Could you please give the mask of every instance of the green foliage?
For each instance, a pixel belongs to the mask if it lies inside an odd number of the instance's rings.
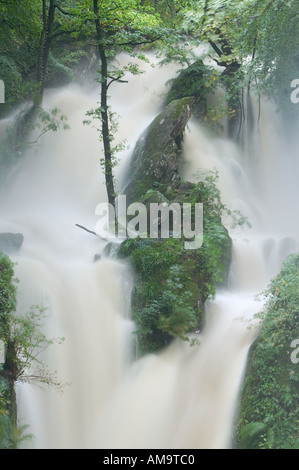
[[[119,152],[124,151],[127,147],[127,143],[126,138],[119,142],[115,142],[115,136],[117,133],[119,126],[119,117],[116,113],[112,111],[111,107],[108,107],[108,116],[110,125],[109,132],[109,141],[111,145],[111,162],[107,163],[107,162],[103,156],[100,160],[100,164],[103,171],[105,174],[105,168],[109,165],[112,169],[119,164],[118,156]],[[103,122],[103,108],[100,106],[96,108],[88,110],[85,115],[89,118],[83,121],[83,125],[88,125],[93,124],[93,127],[98,131],[99,135],[99,140],[103,143],[103,134],[101,126]],[[98,122],[100,123],[100,127],[98,126]]]
[[[61,385],[55,375],[39,360],[39,356],[50,346],[55,343],[61,344],[65,338],[54,338],[48,339],[42,331],[44,325],[43,320],[45,316],[45,311],[38,306],[33,306],[29,312],[22,316],[12,315],[10,322],[10,328],[9,341],[13,346],[10,352],[12,356],[7,358],[12,360],[15,369],[14,380],[30,383],[39,383],[61,388]]]
[[[39,129],[39,134],[33,142],[26,142],[26,145],[31,145],[37,143],[40,138],[49,131],[56,132],[61,129],[64,130],[69,130],[69,126],[67,122],[67,118],[63,113],[62,115],[59,108],[56,107],[48,111],[44,109],[40,108],[39,112],[37,115],[35,123],[32,126],[32,130]]]
[[[239,434],[239,447],[242,448],[246,447],[247,443],[254,439],[254,438],[258,438],[260,439],[262,434],[266,427],[266,424],[262,422],[252,422],[248,423],[246,422],[242,428]]]
[[[191,96],[196,97],[201,103],[206,104],[206,95],[209,90],[208,85],[211,79],[212,71],[208,67],[204,65],[202,60],[197,60],[191,65],[187,68],[181,70],[177,78],[170,81],[171,86],[169,91],[166,96],[166,104],[168,104],[172,101],[178,99]]]
[[[14,270],[13,265],[8,256],[4,255],[0,251],[0,339],[7,340],[9,334],[11,313],[15,310],[16,306],[16,288],[14,276]]]
[[[28,426],[20,426],[18,427],[14,426],[10,418],[3,408],[1,402],[2,398],[1,396],[0,403],[0,450],[16,449],[25,441],[27,441],[33,438],[33,435],[26,432]],[[0,393],[2,393],[2,388],[1,377],[0,380]]]
[[[15,0],[1,0],[0,5],[1,21],[0,38],[1,50],[7,53],[13,51],[15,48],[15,55],[21,52],[16,50],[18,46],[22,45],[23,41],[32,39],[38,35],[41,29],[41,22],[39,16],[40,3],[39,0],[25,0],[27,2]]]
[[[297,0],[286,1],[282,0],[213,0],[170,2],[165,1],[159,2],[158,8],[165,23],[171,25],[178,35],[178,42],[173,36],[171,45],[166,47],[166,55],[168,59],[190,64],[190,50],[203,42],[211,45],[209,54],[219,66],[225,67],[219,77],[219,82],[225,86],[227,93],[228,112],[235,110],[242,99],[239,95],[241,89],[246,87],[275,99],[281,112],[290,117],[298,117],[298,106],[294,106],[290,100],[290,82],[297,77],[299,60],[298,51],[298,4]]]
[[[16,315],[16,284],[17,280],[14,277],[14,266],[8,256],[0,254],[0,336],[6,347],[6,362],[13,365],[12,369],[8,371],[8,375],[14,382],[19,380],[26,381],[38,381],[49,384],[51,375],[38,359],[38,356],[46,349],[55,342],[62,342],[63,338],[55,339],[49,339],[42,333],[43,321],[46,312],[38,306],[33,306],[30,311],[22,315]],[[36,362],[40,367],[37,372],[32,373],[32,367]]]
[[[16,100],[23,97],[22,88],[22,77],[20,72],[17,67],[15,62],[14,62],[13,58],[2,55],[0,58],[0,78],[4,81],[5,87],[5,101],[8,102],[12,100]]]
[[[16,289],[14,279],[14,270],[13,265],[9,258],[1,253],[0,254],[0,338],[5,347],[8,342],[10,331],[10,320],[12,312],[15,310],[16,304]],[[0,364],[0,448],[5,449],[14,447],[14,431],[15,427],[11,415],[15,405],[12,401],[12,394],[9,382],[2,377],[3,364]]]
[[[238,211],[232,211],[222,202],[220,191],[217,185],[219,176],[217,171],[210,171],[201,174],[201,179],[194,186],[189,195],[185,198],[183,202],[189,202],[194,206],[195,203],[203,203],[204,212],[203,221],[203,244],[199,251],[198,264],[198,282],[204,294],[204,298],[213,297],[215,294],[215,287],[226,282],[231,259],[231,240],[228,234],[227,228],[222,224],[225,218],[225,224],[230,228],[239,225],[241,226],[245,224],[250,225],[247,219]]]
[[[217,169],[213,171],[203,171],[196,177],[200,180],[194,185],[194,187],[184,202],[192,202],[190,203],[202,202],[205,208],[204,215],[204,221],[206,221],[207,226],[213,222],[218,223],[220,219],[226,219],[226,225],[233,227],[245,225],[245,224],[250,227],[250,223],[246,217],[237,210],[232,211],[221,201],[221,194],[218,185],[219,173]]]
[[[50,110],[46,110],[38,106],[32,105],[31,107],[27,108],[20,112],[13,124],[7,128],[5,137],[0,142],[0,168],[6,169],[13,164],[30,148],[34,145],[37,144],[43,135],[49,132],[55,132],[59,130],[68,130],[69,126],[67,122],[67,117],[56,107]],[[3,170],[1,176],[5,177],[5,173]],[[33,140],[28,140],[30,136]]]
[[[172,265],[169,271],[169,277],[166,281],[165,286],[160,298],[159,316],[160,314],[159,323],[160,328],[172,336],[186,339],[185,334],[194,330],[198,324],[194,309],[192,307],[189,303],[190,298],[192,298],[192,292],[187,290],[189,280],[186,272],[181,265]]]
[[[296,75],[298,71],[298,22],[296,16],[298,5],[296,0],[287,2],[280,0],[274,0],[270,2],[264,0],[260,0],[247,11],[243,19],[241,35],[244,40],[244,45],[254,47],[256,52],[248,70],[252,79],[256,80],[263,91],[271,96],[275,96],[279,99],[280,105],[284,102],[289,103],[289,96],[290,82]],[[253,6],[256,10],[253,16]]]
[[[62,86],[68,84],[73,80],[74,76],[72,69],[63,63],[59,61],[50,53],[49,58],[47,73],[47,86],[52,87]]]
[[[18,102],[26,96],[27,98],[25,82],[30,75],[31,69],[35,65],[39,39],[41,28],[41,23],[39,15],[40,2],[37,0],[19,1],[15,0],[6,0],[0,2],[0,78],[5,81],[6,89],[6,100],[7,104]]]
[[[159,39],[163,31],[159,16],[152,7],[147,4],[142,4],[137,0],[114,1],[112,4],[109,0],[95,2],[88,0],[71,3],[67,10],[69,13],[67,28],[72,29],[74,37],[78,38],[83,36],[88,37],[97,38],[95,45],[96,46],[100,43],[105,49],[107,57],[112,58],[121,50],[130,53],[133,57],[137,56],[142,59],[142,54],[140,50],[135,49],[136,46],[142,46],[148,43],[150,44]],[[101,31],[100,37],[98,37],[95,20],[97,20]]]
[[[219,48],[220,56],[211,48],[212,55],[218,62],[228,65],[236,61],[241,65],[241,75],[235,77],[233,81],[244,86],[250,83],[258,86],[259,90],[276,97],[281,105],[289,105],[290,80],[295,77],[298,69],[298,38],[297,5],[296,0],[285,1],[281,0],[228,0],[176,1],[170,2],[166,0],[141,2],[136,0],[98,2],[98,18],[102,33],[100,41],[106,52],[106,56],[109,60],[122,50],[135,57],[144,58],[142,50],[155,45],[156,49],[163,46],[163,56],[189,66],[194,60],[192,49],[202,42],[214,43]],[[5,62],[0,68],[0,78],[4,79],[7,86],[9,101],[24,97],[24,82],[33,78],[32,74],[36,64],[43,25],[42,12],[42,2],[35,0],[22,1],[8,0],[0,2],[1,21],[0,38],[0,56]],[[79,57],[90,43],[98,46],[99,42],[96,36],[93,6],[93,0],[72,1],[60,0],[55,3],[55,22],[51,42],[52,52],[58,61],[50,59],[49,76],[51,83],[70,78],[70,68],[78,63]]]
[[[1,407],[0,410],[0,449],[10,449],[15,448],[12,437],[13,435],[13,426],[9,417],[3,414],[3,411]]]
[[[138,280],[133,293],[133,313],[136,324],[140,347],[140,353],[155,351],[168,344],[172,337],[178,337],[185,338],[186,334],[194,328],[197,323],[195,313],[190,304],[191,293],[188,289],[189,279],[184,268],[178,264],[183,250],[180,240],[174,239],[169,239],[162,241],[128,239],[122,245],[118,254],[121,258],[128,256],[138,276]]]
[[[299,281],[299,254],[293,254],[286,259],[280,272],[271,282],[263,295],[266,301],[264,310],[257,317],[261,322],[261,330],[257,339],[252,348],[249,359],[249,365],[244,386],[239,423],[237,427],[237,442],[240,447],[252,448],[299,449],[298,425],[299,413],[299,366],[291,361],[291,344],[293,340],[299,338],[299,293],[298,289]],[[265,427],[258,433],[250,434],[246,432],[257,422],[262,422]]]

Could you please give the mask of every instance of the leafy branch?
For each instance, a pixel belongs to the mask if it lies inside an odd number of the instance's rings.
[[[36,137],[34,141],[24,142],[28,145],[33,145],[37,143],[42,136],[50,131],[55,132],[62,128],[64,130],[69,130],[70,126],[67,123],[67,118],[65,115],[61,114],[59,109],[56,107],[49,111],[41,109],[38,115],[38,120],[36,124],[32,126],[34,130],[35,129],[39,129],[41,130],[40,134]]]
[[[9,332],[5,339],[7,351],[7,356],[6,365],[0,373],[4,377],[8,378],[12,383],[21,382],[40,384],[44,384],[55,387],[57,389],[61,390],[63,385],[57,378],[55,373],[51,372],[48,368],[39,358],[47,348],[55,343],[62,344],[65,338],[54,338],[48,339],[42,331],[42,320],[46,311],[38,306],[33,306],[30,311],[23,316],[11,315]]]

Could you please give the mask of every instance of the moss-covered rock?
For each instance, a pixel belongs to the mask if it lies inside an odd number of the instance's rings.
[[[121,244],[118,251],[118,257],[122,259],[127,258],[133,267],[135,275],[135,281],[132,296],[132,315],[136,323],[140,349],[140,354],[156,351],[169,344],[175,336],[187,340],[191,333],[202,329],[204,322],[203,307],[206,300],[215,294],[215,286],[225,280],[226,273],[221,260],[226,256],[231,256],[231,239],[225,230],[218,239],[215,233],[215,241],[209,241],[209,234],[205,234],[203,246],[195,250],[185,250],[183,240],[171,238],[163,240],[141,239],[128,239]]]
[[[225,282],[231,259],[232,242],[228,233],[221,221],[225,208],[220,199],[220,193],[216,185],[217,175],[206,175],[197,184],[181,181],[180,170],[182,164],[181,145],[185,127],[191,115],[194,99],[187,97],[172,102],[156,117],[137,142],[128,172],[128,183],[124,191],[129,205],[135,201],[144,204],[149,217],[151,203],[169,206],[175,202],[181,209],[184,203],[189,203],[192,208],[192,230],[195,226],[195,204],[200,203],[204,205],[203,218],[203,242],[201,248],[186,249],[183,227],[181,224],[181,237],[173,238],[170,216],[169,220],[170,224],[169,238],[163,238],[159,230],[154,239],[150,235],[150,223],[147,224],[147,232],[140,234],[140,238],[128,239],[117,247],[117,257],[129,259],[135,273],[135,283],[132,296],[132,315],[137,327],[139,350],[140,354],[157,351],[168,344],[175,336],[186,340],[193,333],[203,327],[203,307],[206,300],[214,295],[217,284]],[[154,222],[160,227],[162,217],[158,214]]]
[[[140,198],[140,202],[144,204],[148,209],[152,203],[162,204],[164,203],[168,204],[169,200],[159,191],[154,189],[149,189],[144,196]]]
[[[168,199],[158,191],[150,190],[141,199],[145,205],[154,202],[169,204],[175,202],[181,204],[185,202],[194,204],[201,201],[206,207],[203,219],[204,233],[202,246],[197,249],[185,249],[184,238],[172,238],[171,232],[169,238],[146,239],[128,239],[119,245],[117,254],[120,259],[127,258],[133,267],[135,274],[135,283],[132,296],[132,315],[136,323],[139,342],[139,354],[157,351],[168,344],[175,337],[186,339],[195,331],[200,330],[204,324],[203,308],[206,300],[214,295],[216,286],[226,281],[228,269],[231,259],[232,242],[227,230],[223,226],[221,222],[222,207],[217,197],[218,192],[214,188],[214,180],[206,179],[196,184],[183,184],[172,190],[172,198]]]
[[[265,307],[265,311],[260,315],[262,323],[260,332],[250,351],[245,379],[241,397],[240,411],[236,428],[236,447],[254,449],[262,448],[269,449],[299,449],[299,373],[298,352],[293,348],[298,347],[299,337],[299,253],[288,256],[281,271],[271,282],[265,293],[267,301]]]
[[[126,195],[129,204],[138,200],[150,189],[157,189],[164,194],[168,186],[175,187],[180,182],[179,170],[181,163],[181,143],[186,125],[191,116],[193,99],[189,98],[184,98],[173,102],[162,111],[154,120],[141,136],[137,142],[132,157],[127,175],[127,179],[128,183],[123,191]]]

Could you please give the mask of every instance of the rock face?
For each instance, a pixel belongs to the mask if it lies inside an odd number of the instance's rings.
[[[171,102],[154,120],[141,136],[137,142],[132,157],[127,176],[127,184],[123,191],[126,194],[128,203],[137,202],[149,189],[158,188],[160,192],[164,193],[168,186],[177,187],[180,181],[179,170],[181,162],[180,158],[181,154],[181,143],[186,125],[191,116],[193,102],[193,98],[187,98],[189,97]]]
[[[23,243],[24,238],[22,234],[18,233],[17,234],[9,233],[0,233],[0,252],[7,254],[11,254],[16,252],[19,250]]]

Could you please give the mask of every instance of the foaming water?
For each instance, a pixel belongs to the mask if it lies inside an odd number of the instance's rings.
[[[130,318],[130,296],[133,279],[128,265],[103,257],[104,241],[80,229],[74,224],[80,224],[92,230],[97,222],[94,212],[98,203],[106,200],[104,181],[100,168],[101,148],[96,130],[91,126],[82,126],[86,111],[95,107],[99,98],[97,84],[87,88],[75,85],[47,92],[44,105],[49,108],[56,106],[68,117],[70,130],[45,135],[36,148],[30,151],[9,174],[0,195],[1,214],[0,230],[24,233],[24,243],[19,254],[12,257],[16,263],[16,276],[21,280],[18,289],[18,311],[25,312],[34,304],[46,308],[45,331],[48,336],[64,336],[66,341],[61,345],[52,345],[41,358],[66,384],[63,393],[22,384],[17,387],[20,424],[28,424],[35,437],[26,446],[36,448],[225,448],[231,447],[231,431],[240,385],[244,372],[248,350],[257,332],[252,324],[254,315],[262,307],[255,297],[278,270],[285,255],[297,246],[296,223],[287,224],[292,211],[284,212],[284,230],[277,230],[275,185],[267,179],[268,171],[276,175],[279,158],[269,159],[273,147],[262,124],[261,160],[253,169],[248,156],[226,139],[211,139],[195,121],[191,121],[186,132],[184,150],[185,161],[184,178],[192,180],[194,173],[216,168],[220,172],[219,185],[224,202],[232,209],[239,209],[252,223],[253,229],[229,228],[233,241],[233,258],[228,289],[218,292],[215,300],[206,303],[206,328],[196,337],[198,344],[191,347],[185,342],[175,341],[161,353],[133,361],[132,338],[133,324]],[[160,110],[166,80],[175,76],[176,66],[154,69],[146,63],[144,76],[130,78],[128,85],[111,85],[112,106],[122,117],[117,139],[127,139],[132,149],[122,152],[116,174],[119,186],[135,142],[144,129]],[[284,168],[286,173],[277,175],[286,200],[299,197],[292,183],[286,183],[286,174],[292,170]],[[264,179],[263,192],[257,182]],[[103,256],[95,263],[95,253]],[[126,61],[126,56],[120,56],[118,61]]]

